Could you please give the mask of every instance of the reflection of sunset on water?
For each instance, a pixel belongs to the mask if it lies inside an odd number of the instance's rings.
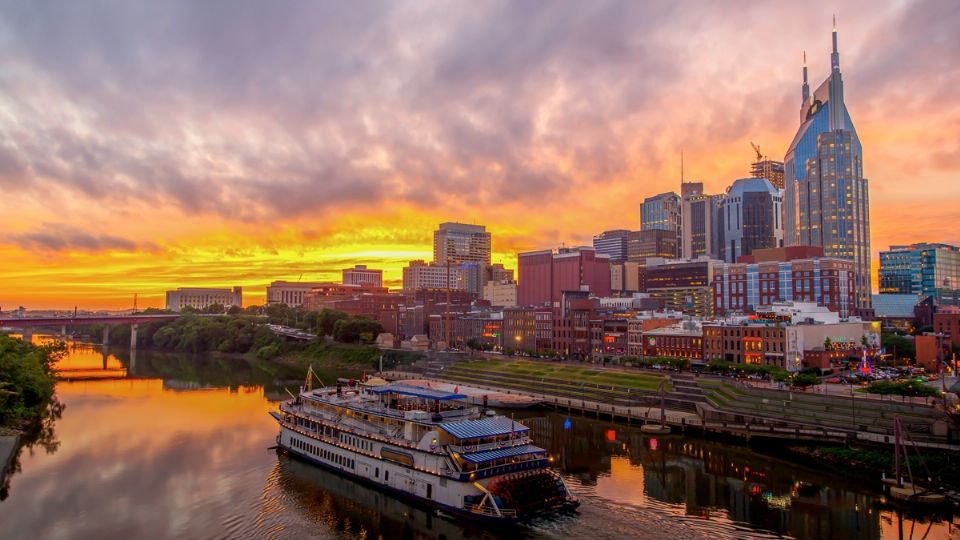
[[[23,470],[11,476],[11,497],[0,504],[0,537],[72,537],[92,540],[121,534],[133,537],[269,536],[338,538],[362,536],[392,538],[413,526],[414,537],[435,538],[441,532],[451,539],[466,534],[462,527],[306,463],[279,457],[273,449],[278,425],[268,414],[287,393],[269,379],[250,379],[256,374],[242,358],[164,353],[115,347],[103,353],[98,345],[70,342],[61,375],[83,373],[85,380],[60,381],[56,392],[67,408],[53,427],[61,444],[55,453],[23,450],[20,460]],[[517,416],[532,429],[534,441],[550,451],[571,488],[584,501],[577,515],[533,525],[531,536],[609,539],[628,537],[642,530],[648,538],[725,538],[748,532],[783,532],[799,537],[898,538],[898,513],[879,507],[879,489],[835,472],[828,474],[758,454],[747,448],[678,434],[653,438],[632,427],[533,409]],[[903,518],[904,539],[914,527],[914,538],[949,539],[949,523],[933,523]],[[56,518],[50,519],[44,508],[58,508]]]

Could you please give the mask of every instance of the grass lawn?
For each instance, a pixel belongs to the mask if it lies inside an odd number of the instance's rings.
[[[485,360],[468,363],[460,363],[455,367],[459,370],[511,375],[532,380],[541,378],[556,379],[574,383],[586,383],[616,386],[656,391],[664,377],[659,375],[602,370],[585,367],[556,365],[518,360],[510,361]],[[668,381],[667,389],[669,392],[670,386]]]

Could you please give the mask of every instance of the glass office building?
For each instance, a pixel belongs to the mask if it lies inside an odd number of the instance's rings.
[[[960,290],[960,248],[951,245],[930,243],[920,243],[911,245],[896,245],[880,253],[879,281],[881,294],[910,294],[923,298],[932,297],[938,305],[956,305]]]
[[[804,62],[802,92],[801,125],[785,156],[785,245],[811,245],[824,247],[825,256],[852,259],[855,265],[858,308],[869,309],[871,304],[869,216],[868,182],[863,177],[862,146],[844,101],[835,27],[833,33],[832,71],[830,75],[811,95],[807,80],[807,69]]]

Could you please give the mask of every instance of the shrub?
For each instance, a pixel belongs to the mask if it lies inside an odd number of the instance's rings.
[[[866,388],[866,392],[875,394],[888,395],[895,395],[919,397],[933,397],[939,395],[939,391],[935,388],[916,380],[910,380],[901,382],[893,381],[877,381],[872,383]]]

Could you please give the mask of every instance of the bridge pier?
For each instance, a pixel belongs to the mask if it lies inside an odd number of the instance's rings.
[[[67,334],[67,326],[65,325],[61,325],[61,329],[60,333],[61,337],[65,337]]]
[[[103,330],[102,345],[105,347],[109,345],[109,341],[110,325],[105,324],[103,328]]]
[[[28,343],[32,342],[33,332],[33,328],[23,328],[21,336],[23,342]]]
[[[130,327],[130,335],[131,333],[130,342],[130,346],[131,350],[136,350],[137,346],[137,342],[138,324],[133,322]]]

